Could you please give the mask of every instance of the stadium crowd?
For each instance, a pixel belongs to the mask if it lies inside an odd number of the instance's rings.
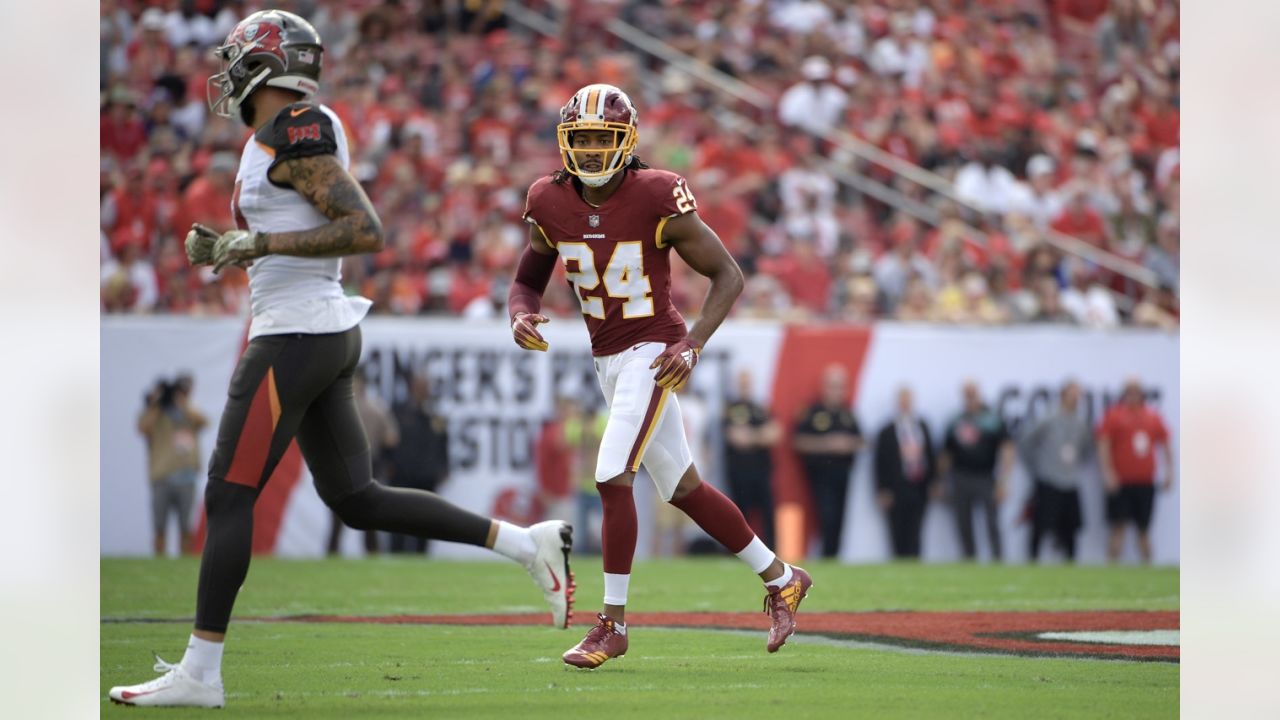
[[[749,277],[737,317],[1000,324],[1018,322],[1177,327],[1179,248],[1179,10],[1177,0],[780,0],[645,3],[631,0],[532,2],[526,6],[557,21],[557,37],[534,34],[505,16],[493,0],[280,0],[271,4],[309,17],[325,40],[327,61],[321,97],[344,121],[353,150],[352,171],[368,190],[389,234],[384,252],[344,262],[346,287],[375,301],[375,313],[500,316],[511,272],[527,234],[521,216],[528,183],[560,166],[554,135],[559,108],[576,88],[591,82],[608,82],[629,90],[640,109],[641,156],[654,165],[687,175],[704,219],[716,230]],[[104,0],[101,4],[101,294],[103,312],[235,314],[247,300],[246,276],[235,268],[218,275],[188,266],[180,242],[192,222],[232,228],[230,201],[246,127],[208,113],[204,85],[217,66],[210,52],[257,3],[238,0]],[[823,167],[833,148],[804,131],[845,131],[952,181],[963,204],[939,197],[879,166],[859,164],[855,170],[938,209],[942,221],[934,227],[840,184]],[[769,112],[732,100],[635,51],[602,29],[616,16],[763,92],[776,103]],[[1044,241],[1050,227],[1144,266],[1159,278],[1159,289],[1148,288],[1055,249]],[[674,260],[676,306],[695,316],[705,287],[700,277]],[[545,306],[554,316],[578,313],[567,284],[552,281]]]

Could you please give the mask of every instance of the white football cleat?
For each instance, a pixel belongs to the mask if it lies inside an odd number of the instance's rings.
[[[529,532],[537,549],[531,563],[525,566],[534,581],[542,591],[551,609],[554,627],[567,628],[571,617],[576,586],[569,562],[569,555],[572,544],[572,527],[563,521],[546,521],[529,526]]]
[[[224,690],[221,684],[204,683],[194,678],[180,665],[168,663],[156,656],[155,671],[164,674],[148,682],[137,685],[112,687],[109,692],[110,699],[117,704],[140,706],[180,706],[218,708],[224,707]]]

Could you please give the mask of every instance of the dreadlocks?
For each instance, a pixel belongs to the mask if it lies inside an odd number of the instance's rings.
[[[636,155],[632,155],[627,164],[623,166],[622,170],[633,170],[646,169],[651,167]],[[563,167],[551,174],[553,184],[562,184],[574,177],[568,170]]]

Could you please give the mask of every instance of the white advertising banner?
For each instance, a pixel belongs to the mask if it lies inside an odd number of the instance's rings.
[[[542,421],[551,415],[556,395],[571,395],[589,407],[603,406],[583,325],[571,319],[558,319],[543,328],[552,348],[546,353],[523,352],[512,343],[504,323],[434,319],[372,318],[363,323],[365,368],[370,385],[391,402],[407,395],[410,376],[419,371],[430,377],[439,412],[449,421],[451,466],[448,480],[439,490],[448,499],[477,513],[527,521],[534,488],[532,445]],[[890,416],[895,389],[906,383],[915,389],[919,407],[938,436],[960,404],[960,384],[973,378],[1014,429],[1052,408],[1056,388],[1069,376],[1084,384],[1091,419],[1096,419],[1127,376],[1140,376],[1173,434],[1175,452],[1178,434],[1178,341],[1174,335],[1133,331],[1104,333],[1065,328],[967,329],[880,324],[870,330],[855,381],[855,412],[869,440]],[[102,329],[101,553],[108,555],[142,555],[152,550],[144,442],[135,427],[146,389],[185,370],[195,376],[194,404],[210,417],[211,425],[200,437],[202,457],[209,457],[228,382],[244,338],[244,321],[232,319],[103,317]],[[691,390],[701,401],[706,447],[694,453],[704,476],[720,486],[718,417],[739,369],[751,370],[758,399],[769,399],[790,367],[778,367],[794,330],[773,323],[730,323],[720,329],[702,357]],[[872,493],[869,452],[859,456],[849,500],[841,558],[859,563],[888,558],[887,532]],[[284,506],[273,551],[286,556],[322,555],[331,519],[304,472]],[[954,523],[947,505],[934,503],[925,520],[924,559],[942,562],[960,557]],[[1083,495],[1085,527],[1080,544],[1081,562],[1098,562],[1106,557],[1100,486],[1093,477]],[[1158,497],[1153,529],[1157,563],[1178,562],[1178,496],[1176,490]],[[1028,490],[1021,469],[1001,514],[1008,560],[1025,559],[1027,529],[1016,522]],[[651,547],[652,490],[642,481],[636,493],[641,522],[640,557]],[[437,542],[432,553],[445,557],[485,558],[485,551]],[[360,554],[358,533],[345,533],[343,553]],[[821,342],[822,329],[805,328],[809,342]],[[803,481],[786,476],[774,486]]]

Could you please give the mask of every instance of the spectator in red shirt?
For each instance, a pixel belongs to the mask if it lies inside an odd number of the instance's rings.
[[[181,237],[192,223],[200,223],[219,230],[235,227],[236,223],[231,213],[231,204],[238,164],[234,156],[226,152],[214,153],[205,172],[194,179],[183,192],[178,212],[172,224],[174,237]]]
[[[1051,224],[1052,228],[1066,235],[1074,237],[1102,249],[1106,249],[1108,245],[1106,227],[1101,215],[1088,206],[1086,188],[1082,185],[1074,185],[1067,190],[1068,204]]]
[[[790,252],[777,258],[772,263],[771,273],[776,277],[787,291],[795,305],[802,307],[819,316],[825,313],[829,304],[831,278],[828,263],[817,255],[812,239],[792,237]],[[767,273],[771,270],[762,267]]]
[[[100,147],[103,155],[111,155],[122,161],[126,161],[134,157],[146,143],[146,134],[144,122],[136,107],[132,94],[125,87],[117,87],[110,92],[108,101],[100,119]]]
[[[561,397],[556,401],[557,414],[545,422],[540,430],[535,449],[536,474],[538,486],[538,503],[543,521],[556,519],[571,522],[575,520],[576,510],[574,501],[573,472],[575,449],[565,436],[565,422],[567,418],[576,418],[581,415],[573,399]]]
[[[1167,427],[1156,410],[1146,406],[1143,389],[1139,380],[1131,379],[1126,382],[1120,402],[1108,410],[1097,430],[1099,460],[1107,494],[1107,518],[1111,527],[1108,554],[1113,563],[1119,558],[1126,526],[1131,520],[1137,527],[1139,552],[1144,563],[1151,563],[1152,552],[1148,531],[1154,503],[1156,469],[1155,448],[1160,446],[1165,475],[1159,489],[1167,491],[1173,486],[1174,464]]]
[[[744,238],[749,223],[750,209],[743,200],[727,192],[725,187],[727,179],[722,171],[713,169],[701,172],[697,177],[695,187],[699,188],[698,193],[698,213],[704,222],[716,232],[729,252],[736,258],[742,254],[746,243]]]

